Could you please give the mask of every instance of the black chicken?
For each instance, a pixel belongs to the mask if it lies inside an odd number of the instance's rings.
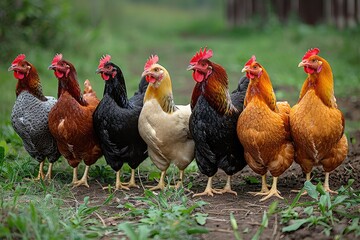
[[[132,98],[128,99],[125,82],[122,71],[118,66],[111,62],[111,55],[106,55],[100,59],[100,63],[96,72],[101,74],[101,76],[105,81],[105,85],[103,98],[99,104],[93,115],[93,119],[94,129],[100,141],[101,148],[107,163],[116,171],[116,189],[125,189],[129,190],[129,187],[138,187],[135,182],[135,170],[147,157],[147,146],[140,136],[138,130],[138,120],[143,104],[143,99],[148,83],[144,78],[141,79],[138,90]],[[121,183],[120,178],[120,169],[126,161],[132,169],[131,178],[129,183]]]
[[[231,190],[231,176],[242,169],[246,166],[246,162],[244,158],[244,150],[237,137],[236,128],[238,118],[243,108],[243,104],[249,80],[245,77],[241,79],[237,89],[230,95],[228,91],[228,79],[225,69],[219,65],[208,60],[212,55],[212,51],[204,49],[204,51],[199,51],[191,60],[188,70],[193,70],[193,78],[197,82],[194,88],[191,101],[192,113],[189,124],[191,133],[195,142],[195,158],[200,171],[209,177],[207,186],[204,192],[193,195],[195,196],[219,194],[226,192],[237,194],[236,192]],[[212,178],[219,168],[224,170],[228,177],[225,187],[219,191],[212,188]]]

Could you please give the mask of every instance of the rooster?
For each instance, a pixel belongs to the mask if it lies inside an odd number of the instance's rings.
[[[164,180],[167,168],[169,167],[170,163],[174,163],[180,170],[180,181],[176,184],[176,188],[182,185],[184,174],[184,170],[192,161],[194,157],[194,142],[191,137],[189,130],[189,119],[191,112],[190,105],[183,106],[174,104],[173,97],[171,79],[169,73],[164,67],[157,63],[159,59],[156,55],[150,57],[146,63],[142,75],[149,84],[144,97],[144,105],[140,114],[139,121],[139,132],[141,136],[148,145],[148,154],[152,161],[161,172],[161,176],[158,185],[151,188],[151,190],[164,189],[165,185]]]
[[[277,179],[284,171],[290,167],[294,159],[294,148],[291,139],[289,121],[290,105],[286,102],[277,102],[269,76],[264,67],[257,62],[255,56],[251,56],[253,57],[247,62],[242,70],[250,80],[245,99],[244,108],[238,119],[237,128],[237,133],[240,141],[244,147],[246,161],[251,169],[258,174],[262,175],[262,187],[260,192],[254,195],[266,195],[259,201],[264,201],[272,196],[276,196],[283,199],[277,189]],[[269,190],[266,183],[266,174],[268,170],[273,177],[273,183],[271,189]]]
[[[27,57],[23,54],[19,54],[14,60],[8,70],[10,71],[14,71],[14,76],[18,81],[16,88],[16,100],[11,113],[11,122],[14,129],[18,135],[22,138],[24,146],[27,152],[40,163],[38,176],[35,180],[44,179],[49,181],[52,177],[52,164],[59,159],[60,155],[55,140],[49,131],[48,122],[48,116],[50,111],[57,101],[54,97],[46,97],[43,95],[42,88],[37,70],[31,63],[24,59]],[[43,173],[44,161],[47,158],[50,163],[46,175]]]
[[[89,168],[89,166],[95,163],[102,155],[100,147],[93,128],[93,122],[92,115],[99,102],[90,84],[89,80],[86,80],[84,84],[85,85],[84,94],[81,93],[77,77],[77,73],[74,66],[68,61],[64,60],[62,54],[56,54],[49,68],[53,70],[55,75],[58,80],[58,100],[49,114],[49,127],[50,131],[55,138],[60,152],[67,160],[70,166],[74,168],[72,183],[74,187],[82,185],[89,187],[87,180]],[[82,159],[86,166],[82,179],[78,180],[77,175],[77,168]]]
[[[129,187],[138,187],[135,182],[135,170],[147,157],[147,146],[139,134],[138,127],[138,120],[143,104],[143,99],[146,89],[147,83],[143,77],[141,80],[138,92],[130,99],[127,98],[126,86],[122,71],[118,66],[111,62],[111,56],[106,54],[100,61],[97,71],[105,81],[104,95],[93,115],[93,122],[95,131],[100,141],[101,148],[107,162],[116,173],[116,189],[124,189],[129,190]],[[129,184],[121,183],[120,178],[120,170],[124,162],[127,162],[132,169]]]
[[[196,82],[192,95],[191,102],[192,113],[190,119],[190,130],[195,142],[195,158],[200,171],[204,174],[208,176],[208,182],[206,188],[203,193],[198,193],[193,196],[197,196],[219,194],[227,192],[237,195],[237,193],[231,189],[231,176],[245,167],[246,165],[243,148],[238,139],[236,133],[236,126],[239,115],[241,113],[244,98],[248,83],[248,79],[244,78],[240,81],[239,88],[230,95],[228,91],[228,78],[225,69],[221,66],[209,60],[213,54],[212,50],[200,49],[191,60],[188,69],[193,71],[193,78]],[[219,168],[223,169],[228,176],[226,186],[221,190],[212,189],[212,178]]]
[[[329,173],[338,167],[345,160],[348,150],[348,145],[346,137],[344,134],[345,122],[343,115],[337,107],[334,91],[332,70],[329,63],[323,58],[318,56],[319,50],[317,47],[309,50],[304,56],[298,67],[303,67],[308,76],[303,84],[298,102],[291,110],[290,115],[291,134],[294,142],[296,151],[295,160],[301,167],[306,176],[306,180],[310,181],[310,176],[313,166],[322,165],[325,172],[324,190],[328,192],[337,193],[329,188]]]

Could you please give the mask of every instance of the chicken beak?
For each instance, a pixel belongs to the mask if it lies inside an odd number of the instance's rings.
[[[308,61],[305,60],[301,61],[298,65],[298,67],[305,67],[307,63],[307,62]]]
[[[49,70],[53,70],[57,67],[53,64],[49,66],[48,68]]]
[[[101,70],[103,69],[99,68],[94,72],[97,74],[101,73],[103,71]]]
[[[194,70],[195,65],[190,65],[187,67],[187,71]]]
[[[146,70],[142,73],[141,77],[143,77],[149,74],[151,72],[147,70]]]
[[[248,66],[245,66],[242,70],[241,72],[247,72],[249,68]]]
[[[16,66],[17,65],[13,64],[8,68],[8,71],[14,71],[14,70]]]

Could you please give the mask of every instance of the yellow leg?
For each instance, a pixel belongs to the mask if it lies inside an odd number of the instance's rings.
[[[161,175],[158,185],[150,188],[151,191],[158,190],[163,190],[165,188],[165,184],[164,180],[166,172],[167,171],[163,171],[162,170]]]
[[[180,174],[179,178],[180,178],[176,185],[175,184],[175,188],[179,188],[183,186],[184,172],[184,170],[179,170],[179,176]]]
[[[78,167],[74,167],[76,168],[73,168],[73,177],[71,185],[74,185],[78,180],[78,173],[77,175],[78,171]]]
[[[275,196],[281,199],[283,199],[283,197],[282,197],[277,189],[277,181],[278,177],[273,177],[273,181],[272,186],[268,193],[267,192],[266,196],[261,199],[260,200],[260,201],[264,201],[268,199],[273,196]]]
[[[222,193],[229,193],[233,194],[237,196],[237,192],[236,192],[231,189],[231,176],[229,175],[227,175],[227,180],[226,184],[222,190],[219,191]]]
[[[81,185],[83,185],[89,188],[88,182],[87,181],[89,169],[89,166],[86,166],[83,176],[80,180],[76,181],[73,183],[73,187],[77,187]]]
[[[51,180],[52,178],[52,171],[53,163],[49,163],[48,170],[45,176],[45,180]]]
[[[133,187],[138,188],[140,187],[136,184],[135,179],[135,169],[131,169],[131,177],[128,183],[123,183],[123,185],[125,185],[129,188]]]
[[[269,191],[266,181],[266,174],[262,175],[262,186],[260,192],[248,192],[251,194],[255,196],[258,195],[266,195]]]
[[[33,180],[38,181],[41,179],[44,179],[45,177],[43,170],[44,165],[44,161],[42,161],[39,166],[39,169],[38,176]]]
[[[306,173],[306,181],[310,181],[311,179],[311,173]],[[307,191],[305,191],[301,194],[302,196],[307,195]],[[301,191],[299,190],[291,190],[291,192],[297,192],[297,193]]]
[[[329,186],[329,172],[325,172],[325,179],[324,184],[323,186],[325,191],[330,192],[328,193],[338,194],[338,192],[331,190]]]
[[[204,191],[204,192],[192,195],[194,196],[192,197],[203,196],[205,195],[210,196],[214,196],[214,194],[222,194],[222,192],[218,191],[216,191],[216,190],[212,188],[212,177],[210,177],[209,176],[207,185],[206,187]]]

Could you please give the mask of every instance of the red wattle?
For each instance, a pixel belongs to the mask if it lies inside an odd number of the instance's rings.
[[[309,67],[305,66],[304,69],[305,72],[309,74],[313,74],[315,71],[315,70]]]
[[[14,71],[14,76],[15,78],[20,80],[24,78],[25,75],[24,74],[17,71]]]
[[[153,77],[149,75],[146,76],[146,81],[150,83],[155,83],[156,79]]]
[[[102,79],[106,81],[109,80],[110,77],[104,73],[101,73],[101,77],[104,78]]]
[[[56,70],[57,71],[54,71],[55,76],[58,78],[61,78],[65,75],[63,73]]]
[[[193,71],[193,79],[197,82],[202,82],[204,80],[204,76],[203,74],[198,72],[199,71]]]

